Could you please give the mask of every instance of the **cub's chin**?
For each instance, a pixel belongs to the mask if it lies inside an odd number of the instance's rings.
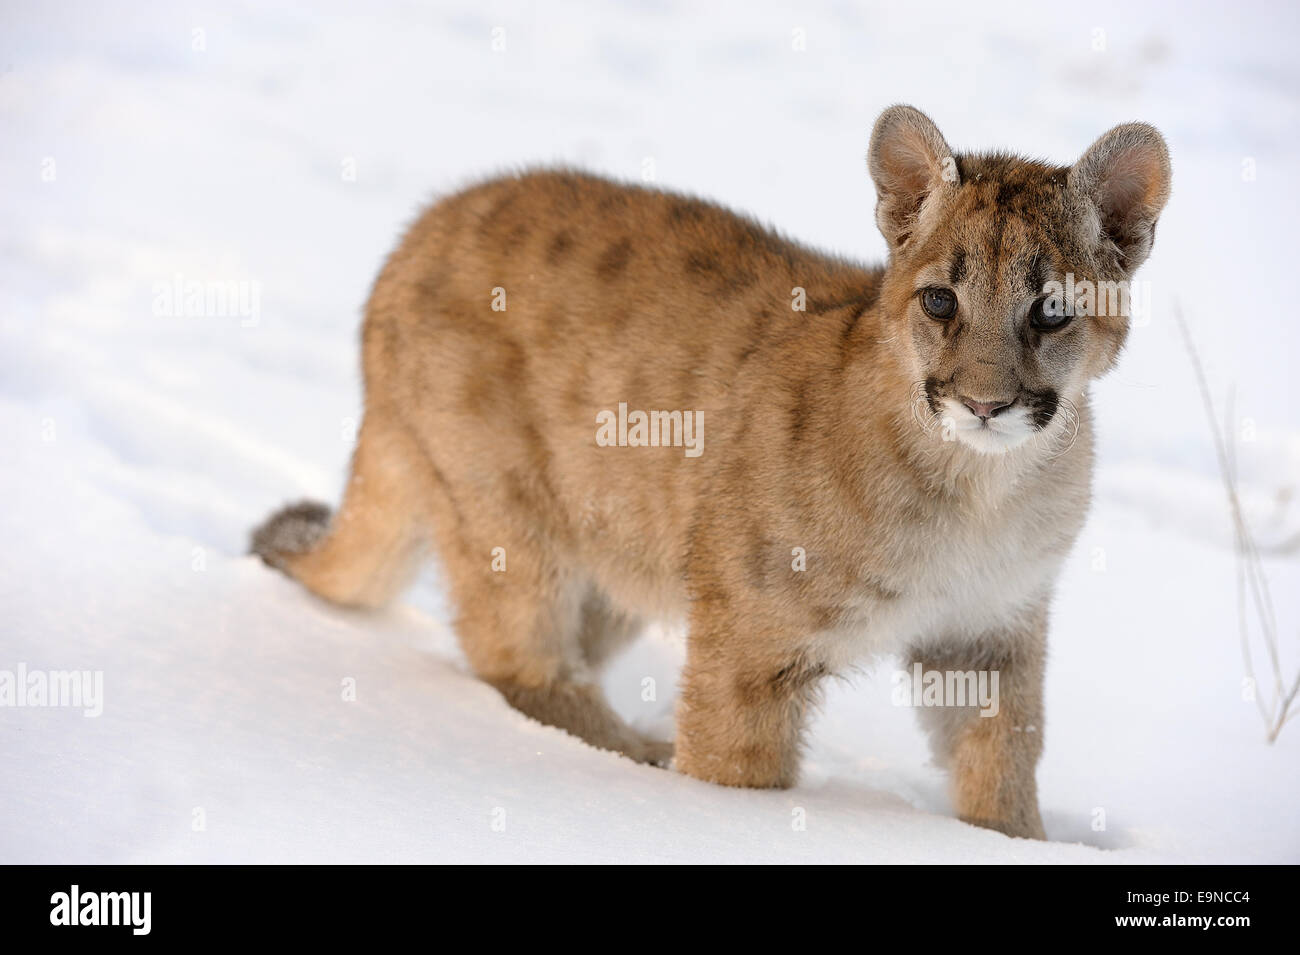
[[[1020,431],[998,431],[986,426],[977,426],[969,428],[958,428],[955,433],[955,439],[964,445],[978,452],[989,455],[999,455],[1007,453],[1024,443],[1029,438],[1029,433]]]

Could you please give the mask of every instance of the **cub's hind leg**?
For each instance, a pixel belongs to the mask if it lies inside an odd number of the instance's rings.
[[[381,607],[411,579],[428,530],[427,477],[421,472],[421,454],[399,424],[386,422],[367,412],[352,459],[350,475],[341,507],[332,516],[327,506],[307,501],[283,507],[252,532],[251,551],[327,600],[346,606]]]
[[[589,667],[598,669],[615,656],[640,634],[644,622],[639,616],[625,612],[613,605],[602,591],[594,587],[589,592],[582,606],[579,640],[584,659]]]
[[[632,623],[609,609],[603,601],[589,599],[589,587],[523,535],[500,534],[500,544],[490,545],[485,538],[472,545],[463,530],[440,521],[438,534],[457,613],[455,628],[465,653],[477,676],[497,689],[514,708],[540,722],[560,728],[596,747],[618,752],[640,762],[663,765],[671,758],[672,744],[651,741],[626,724],[610,707],[593,671],[603,652],[625,639]],[[493,560],[493,545],[503,548]]]

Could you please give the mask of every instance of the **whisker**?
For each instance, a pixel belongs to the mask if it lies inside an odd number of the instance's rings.
[[[912,398],[911,403],[913,418],[922,432],[927,435],[931,434],[935,424],[940,419],[940,414],[932,410],[927,394],[924,381],[916,381],[911,387]]]
[[[1057,438],[1059,446],[1049,454],[1049,459],[1055,459],[1067,453],[1075,445],[1081,426],[1081,419],[1076,405],[1069,399],[1062,396],[1057,399],[1065,421],[1065,427]],[[1065,436],[1068,429],[1068,440]]]

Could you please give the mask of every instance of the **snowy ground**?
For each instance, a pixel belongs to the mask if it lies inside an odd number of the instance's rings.
[[[1221,396],[1234,381],[1245,495],[1268,560],[1289,673],[1300,663],[1297,325],[1284,292],[1294,271],[1300,130],[1297,8],[1291,4],[1090,4],[1088,19],[1040,9],[797,2],[708,7],[683,1],[596,8],[576,4],[340,5],[4,3],[0,25],[0,668],[102,670],[103,715],[58,708],[0,709],[0,861],[462,860],[1011,862],[1300,861],[1300,722],[1267,747],[1254,705],[1244,701],[1228,521],[1194,384],[1170,315],[1181,300]],[[327,608],[243,554],[247,529],[285,498],[336,499],[359,406],[355,331],[368,286],[400,228],[432,193],[513,163],[560,159],[639,179],[649,158],[659,183],[706,194],[758,214],[799,238],[868,260],[882,256],[862,154],[874,114],[896,100],[927,109],[957,148],[1008,147],[1068,162],[1110,125],[1137,117],[1160,125],[1174,152],[1175,190],[1148,267],[1155,315],[1134,333],[1121,369],[1098,386],[1100,462],[1097,506],[1063,578],[1054,617],[1041,797],[1050,844],[1013,840],[956,823],[911,712],[889,705],[890,663],[833,692],[814,728],[804,782],[792,792],[736,792],[631,764],[523,719],[465,671],[432,574],[396,609],[373,616]],[[682,635],[663,633],[631,652],[608,675],[610,691],[631,719],[668,733]],[[243,281],[260,296],[247,315],[156,315],[157,284]],[[639,700],[647,674],[662,688],[654,704]]]

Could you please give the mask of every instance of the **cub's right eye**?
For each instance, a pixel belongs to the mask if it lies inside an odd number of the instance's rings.
[[[922,290],[920,298],[922,308],[929,317],[938,321],[947,321],[955,315],[957,308],[957,299],[954,293],[950,290],[942,288],[927,288]]]

